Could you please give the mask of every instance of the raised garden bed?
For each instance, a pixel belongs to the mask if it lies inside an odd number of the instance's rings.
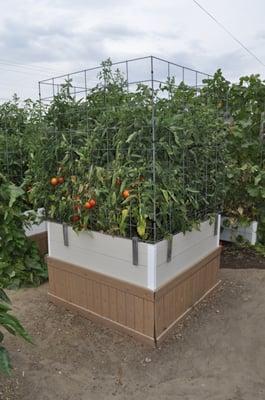
[[[220,217],[216,225],[208,221],[201,223],[200,230],[173,235],[171,260],[168,262],[168,241],[164,240],[154,244],[139,242],[138,247],[138,265],[133,264],[132,240],[115,237],[97,232],[83,232],[79,234],[75,233],[71,227],[67,227],[67,246],[63,232],[63,225],[48,221],[49,255],[47,259],[49,271],[49,279],[50,285],[49,296],[52,301],[62,304],[87,316],[115,326],[148,342],[154,344],[161,341],[180,318],[197,302],[203,297],[217,284],[220,252],[219,245],[219,229]]]
[[[25,233],[31,240],[35,241],[39,249],[41,255],[46,255],[48,252],[48,243],[47,226],[47,222],[42,220],[43,213],[44,209],[38,209],[38,217],[36,223],[32,224],[30,227],[25,227]]]
[[[49,254],[47,258],[50,284],[49,296],[52,301],[62,304],[86,316],[116,327],[152,344],[159,343],[181,317],[216,285],[220,254],[219,243],[220,219],[218,215],[223,201],[227,126],[217,106],[201,88],[209,75],[152,56],[113,64],[107,59],[99,67],[42,81],[39,88],[47,126],[44,140],[37,142],[30,161],[29,173],[33,189],[31,198],[35,206],[43,205],[49,218],[48,229]]]
[[[257,240],[257,233],[258,223],[257,221],[253,221],[247,226],[233,225],[229,226],[229,219],[225,217],[222,217],[221,222],[221,230],[220,239],[224,241],[232,242],[236,242],[238,240],[242,239],[249,242],[251,245],[255,245]]]

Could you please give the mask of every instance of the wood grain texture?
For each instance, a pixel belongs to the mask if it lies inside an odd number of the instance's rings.
[[[48,252],[48,239],[47,232],[43,232],[41,233],[35,234],[27,237],[35,242],[36,242],[38,248],[41,255],[45,256]]]
[[[82,268],[47,257],[48,268],[49,272],[49,293],[52,299],[54,298],[61,299],[65,304],[70,303],[83,310],[87,310],[89,315],[92,313],[99,318],[101,317],[108,321],[112,321],[129,329],[129,333],[134,332],[149,338],[154,342],[154,293],[144,288],[138,287]]]
[[[155,293],[155,325],[156,337],[158,337],[182,315],[189,309],[213,287],[217,284],[217,275],[219,267],[220,252],[219,248],[209,256],[202,260],[187,271],[177,277],[166,285],[165,285]]]
[[[186,271],[182,273],[155,292],[80,267],[49,257],[47,259],[49,274],[49,295],[51,300],[58,304],[62,304],[68,308],[75,310],[85,316],[118,329],[151,344],[160,343],[173,328],[178,320],[209,292],[217,284],[217,274],[219,266],[220,250],[218,249]]]

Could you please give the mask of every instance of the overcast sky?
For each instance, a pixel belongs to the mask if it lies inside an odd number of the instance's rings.
[[[114,61],[152,54],[211,73],[221,66],[226,77],[233,80],[244,74],[259,73],[265,78],[265,68],[248,54],[190,0],[45,0],[1,0],[0,27],[0,99],[9,98],[15,92],[22,98],[38,96],[38,81],[61,73],[65,73],[96,65],[109,56]],[[198,0],[206,8],[265,63],[265,0],[244,1],[240,0]],[[10,65],[8,63],[25,65]]]

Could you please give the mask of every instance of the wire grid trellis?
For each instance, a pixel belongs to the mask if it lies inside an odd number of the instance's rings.
[[[174,145],[171,132],[166,122],[158,121],[157,100],[170,99],[171,93],[167,85],[169,80],[173,86],[177,87],[183,83],[195,89],[198,94],[203,86],[203,80],[210,78],[208,74],[170,62],[159,57],[149,56],[110,64],[113,75],[117,69],[124,79],[122,83],[125,90],[133,96],[139,89],[139,85],[149,90],[150,98],[150,104],[147,108],[141,101],[137,103],[137,97],[128,97],[128,101],[122,103],[109,101],[108,95],[104,96],[104,101],[94,104],[94,111],[104,120],[104,125],[99,127],[93,125],[94,131],[98,129],[98,138],[88,152],[88,169],[90,163],[114,171],[117,155],[116,136],[122,128],[125,133],[124,143],[120,143],[118,152],[125,155],[129,161],[138,167],[138,176],[151,184],[152,194],[152,207],[148,214],[149,223],[146,228],[148,232],[148,241],[153,243],[164,238],[164,232],[174,234],[182,230],[182,223],[178,218],[179,210],[186,205],[173,201],[168,201],[167,210],[158,203],[158,196],[161,200],[160,183],[170,188],[173,178],[178,181],[179,190],[187,193],[188,197],[197,202],[197,207],[187,211],[187,217],[191,219],[195,218],[203,221],[211,214],[220,211],[222,205],[219,198],[215,198],[218,185],[222,184],[224,166],[222,156],[222,149],[223,143],[216,141],[210,144],[208,136],[202,132],[199,140],[195,143],[187,143],[185,147],[176,152],[175,158],[170,156],[170,148]],[[54,129],[54,137],[68,134],[68,143],[73,150],[70,154],[73,176],[79,173],[75,168],[75,159],[79,157],[75,149],[84,145],[91,134],[91,116],[89,112],[89,106],[86,102],[97,86],[104,90],[107,82],[98,79],[105,66],[101,65],[96,67],[47,79],[39,82],[39,94],[41,103],[49,107],[66,87],[66,82],[71,83],[67,88],[67,94],[73,101],[74,106],[61,111],[60,119],[58,123],[58,114],[55,115],[56,121],[51,121],[49,129]],[[145,114],[141,118],[140,126],[126,126],[123,121],[119,121],[119,113],[120,109],[142,113],[145,109]],[[126,235],[131,238],[137,234],[137,224],[130,208],[129,223],[129,231]],[[127,142],[136,130],[138,139],[132,149],[128,152]],[[117,120],[115,125],[108,123],[108,110],[117,111]],[[89,229],[96,228],[98,216],[95,212],[90,220]],[[111,217],[112,209],[106,209],[105,214],[106,221]],[[56,153],[58,165],[66,155]],[[188,109],[183,106],[183,113],[189,113]],[[198,119],[197,126],[200,131],[200,120]],[[58,220],[63,222],[63,214]],[[186,135],[182,133],[182,141]],[[126,174],[126,165],[123,172]],[[162,230],[162,225],[167,228]]]
[[[23,111],[23,107],[14,101],[10,101],[1,105],[0,118],[0,172],[10,182],[20,185],[23,180],[25,171],[27,167],[27,156],[24,148],[26,119],[25,115]]]

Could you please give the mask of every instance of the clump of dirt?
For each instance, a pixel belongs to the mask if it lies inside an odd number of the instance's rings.
[[[265,257],[257,252],[254,247],[244,246],[237,244],[226,242],[222,242],[223,248],[221,255],[221,261],[220,266],[221,268],[244,269],[265,269]]]

